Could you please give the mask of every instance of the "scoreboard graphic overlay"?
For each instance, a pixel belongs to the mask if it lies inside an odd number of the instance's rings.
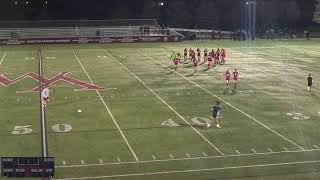
[[[52,157],[2,157],[1,160],[1,177],[27,177],[25,178],[32,177],[53,177],[55,169],[54,168],[54,158]]]

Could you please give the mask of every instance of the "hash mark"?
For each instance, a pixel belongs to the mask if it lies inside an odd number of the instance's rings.
[[[191,158],[191,156],[187,153],[184,154],[189,158]]]
[[[174,156],[171,154],[169,154],[169,157],[172,159],[174,159]]]
[[[209,156],[204,152],[201,153],[206,157]]]
[[[285,151],[289,151],[286,147],[282,147]]]
[[[257,153],[255,149],[252,148],[251,151],[256,154]]]
[[[237,150],[235,150],[236,153],[240,155],[241,153]]]
[[[269,148],[266,149],[270,152],[273,152],[273,150]]]
[[[66,161],[62,161],[62,164],[65,165],[66,165]]]
[[[104,164],[103,163],[102,159],[99,159],[100,164]]]
[[[153,155],[152,156],[152,157],[155,161],[157,158]]]
[[[84,160],[81,160],[81,164],[84,165],[85,164]]]
[[[315,145],[313,145],[313,147],[319,149],[319,146]]]
[[[121,162],[121,160],[118,156],[117,161],[120,162]]]

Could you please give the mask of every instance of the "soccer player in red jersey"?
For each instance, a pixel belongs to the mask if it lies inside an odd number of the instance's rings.
[[[222,49],[221,52],[220,57],[221,55],[220,60],[221,58],[221,63],[225,64],[225,61],[226,53],[225,49]]]
[[[234,89],[235,88],[236,89],[237,88],[238,78],[239,73],[238,72],[236,68],[233,73]]]
[[[188,52],[186,47],[184,50],[184,62],[186,62],[188,56]]]
[[[208,59],[208,52],[207,48],[205,48],[204,53],[204,61],[205,63]]]
[[[180,61],[178,58],[174,58],[173,62],[174,66],[174,71],[177,71]]]
[[[201,51],[198,47],[197,50],[198,63],[199,62],[201,61]]]
[[[209,53],[208,60],[208,68],[210,69],[212,65],[212,56],[213,58],[212,53]]]
[[[226,83],[228,89],[229,87],[230,77],[230,73],[228,69],[227,72],[225,73],[226,79]]]

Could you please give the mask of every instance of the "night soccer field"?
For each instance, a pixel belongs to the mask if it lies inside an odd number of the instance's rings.
[[[252,42],[212,41],[202,41],[178,43],[160,43],[85,45],[42,45],[43,83],[50,86],[50,101],[45,111],[48,156],[55,157],[56,170],[54,179],[96,179],[139,180],[144,179],[205,180],[223,179],[258,180],[320,179],[320,159],[320,40],[258,41]],[[40,46],[1,46],[0,55],[0,156],[41,156],[40,110],[38,86],[40,78],[38,74],[39,66],[38,50]],[[207,64],[200,65],[197,74],[193,74],[193,67],[184,63],[176,73],[169,68],[173,63],[168,59],[173,51],[183,52],[184,47],[189,48],[211,49],[225,48],[227,52],[226,64],[206,70]],[[218,99],[224,108],[221,119],[221,129],[204,127],[211,117],[210,108]],[[239,82],[237,90],[225,88],[224,73],[228,70],[232,71],[236,68],[239,72]],[[307,77],[310,72],[313,76],[314,84],[312,94],[307,92]]]

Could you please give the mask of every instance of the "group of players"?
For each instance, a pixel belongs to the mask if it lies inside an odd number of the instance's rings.
[[[203,51],[203,64],[207,62],[208,68],[209,70],[215,64],[225,64],[226,56],[226,50],[224,49],[219,50],[219,47],[217,51],[212,50],[210,53],[206,47]],[[183,63],[188,65],[188,61],[192,63],[194,68],[194,73],[197,73],[197,69],[199,64],[200,63],[202,58],[201,54],[201,50],[198,48],[195,50],[190,48],[189,51],[186,47],[184,50],[183,56],[184,55],[183,59]],[[173,53],[173,55],[171,56],[173,63],[175,72],[176,71],[177,71],[179,66],[182,62],[180,53]]]

